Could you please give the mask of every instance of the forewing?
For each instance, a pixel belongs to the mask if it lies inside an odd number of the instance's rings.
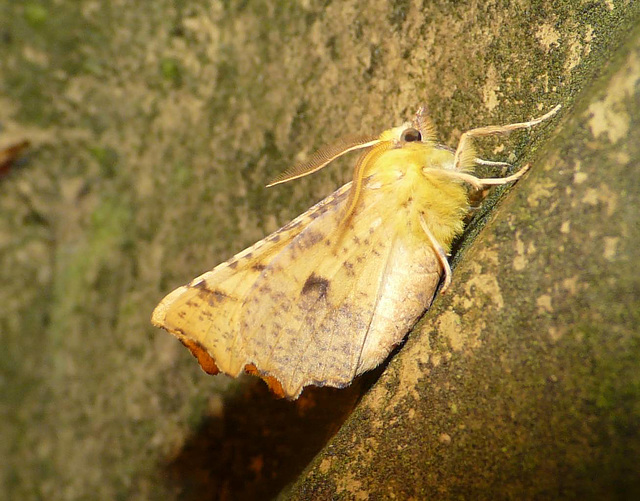
[[[281,383],[285,396],[296,398],[304,386],[311,384],[342,387],[350,383],[356,375],[378,365],[404,336],[413,323],[430,303],[440,275],[438,263],[428,245],[407,228],[411,217],[409,210],[397,208],[390,197],[393,186],[380,189],[364,189],[362,202],[342,233],[339,229],[347,197],[338,197],[330,204],[272,260],[247,293],[240,321],[240,336],[235,344],[243,349],[231,350],[230,357],[241,356],[251,361],[262,375],[274,377]]]
[[[194,279],[190,283],[175,290],[165,297],[152,313],[152,324],[165,329],[180,339],[192,352],[204,370],[212,374],[221,371],[235,377],[251,362],[243,354],[242,347],[238,345],[240,311],[247,294],[270,263],[329,205],[333,204],[336,197],[343,198],[348,189],[346,185],[279,230],[210,271]],[[241,350],[234,356],[229,356],[233,349]]]

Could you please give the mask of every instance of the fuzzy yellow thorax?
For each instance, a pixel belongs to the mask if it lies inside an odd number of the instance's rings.
[[[406,221],[411,222],[410,228],[422,241],[426,237],[418,222],[418,215],[422,214],[434,237],[448,253],[453,239],[461,233],[463,228],[463,219],[468,209],[467,189],[462,182],[448,175],[446,171],[453,168],[454,154],[448,150],[439,148],[432,142],[412,142],[402,144],[398,147],[386,150],[368,165],[363,175],[368,178],[367,186],[371,186],[388,191],[389,211],[401,211]],[[382,134],[381,139],[390,136],[393,129]]]

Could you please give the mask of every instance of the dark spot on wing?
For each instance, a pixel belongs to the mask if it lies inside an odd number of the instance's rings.
[[[298,241],[300,248],[307,249],[312,247],[325,239],[325,236],[322,232],[308,230],[303,233]]]
[[[252,270],[257,271],[261,271],[265,269],[266,267],[265,265],[260,263],[257,263],[252,265]]]
[[[325,278],[319,276],[312,273],[305,282],[301,292],[302,295],[307,295],[312,294],[316,295],[320,298],[322,297],[326,297],[327,291],[329,287],[329,281]]]
[[[189,284],[190,287],[203,290],[209,290],[206,285],[206,281],[203,279],[201,279],[194,283],[195,282],[193,282]]]
[[[343,265],[346,271],[347,276],[354,276],[355,274],[354,269],[353,271],[354,266],[353,263],[346,261],[345,261]]]
[[[213,290],[207,298],[208,299],[208,303],[210,306],[214,306],[218,303],[230,298],[228,295],[218,290]]]
[[[211,305],[211,300],[220,301],[230,298],[228,294],[216,289],[210,289],[207,285],[205,279],[200,279],[198,282],[190,284],[190,287],[204,291],[198,295],[205,296],[209,298],[209,302]]]
[[[216,299],[221,300],[230,298],[231,296],[221,291],[217,290],[213,290],[212,293],[216,298]]]
[[[296,221],[294,220],[283,227],[280,231],[286,231],[298,228],[302,223],[300,221]]]

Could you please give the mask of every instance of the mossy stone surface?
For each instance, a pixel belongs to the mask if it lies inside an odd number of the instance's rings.
[[[392,489],[403,497],[480,497],[501,491],[512,497],[620,497],[639,491],[631,467],[639,459],[638,290],[638,147],[638,3],[621,1],[426,2],[225,2],[195,1],[115,2],[36,0],[0,3],[0,148],[28,138],[33,148],[0,182],[0,416],[0,490],[12,499],[235,499],[272,497],[310,465],[282,496],[300,499],[386,497]],[[349,132],[374,132],[402,122],[425,103],[443,142],[454,146],[461,132],[477,125],[512,122],[538,115],[559,102],[565,107],[557,121],[504,142],[485,141],[479,150],[488,158],[533,162],[533,170],[469,231],[456,258],[453,289],[438,301],[386,369],[368,375],[348,390],[310,390],[297,403],[274,401],[259,381],[206,377],[176,339],[150,326],[150,312],[163,295],[282,225],[350,178],[351,160],[297,183],[265,190],[267,180],[319,146]]]

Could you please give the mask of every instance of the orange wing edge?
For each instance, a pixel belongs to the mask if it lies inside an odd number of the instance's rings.
[[[169,328],[164,321],[166,303],[170,302],[165,300],[153,311],[152,322],[155,326],[163,328],[176,337],[191,353],[197,360],[203,371],[210,375],[216,375],[221,372],[214,359],[203,345],[199,342],[190,338],[178,328]],[[284,398],[287,396],[280,381],[274,376],[268,375],[263,373],[253,364],[246,364],[244,368],[245,373],[261,378],[267,385],[270,391],[275,394],[278,398]]]

